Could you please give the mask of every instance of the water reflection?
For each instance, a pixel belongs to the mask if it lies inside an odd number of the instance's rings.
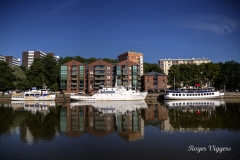
[[[96,136],[104,136],[110,133],[117,132],[123,138],[129,141],[133,141],[138,139],[142,139],[144,135],[144,122],[142,114],[142,111],[148,107],[145,101],[132,101],[118,102],[110,101],[106,102],[104,101],[100,102],[96,102],[92,101],[93,102],[77,102],[68,104],[61,108],[60,113],[60,130],[70,136],[78,136],[86,132]]]
[[[115,102],[107,101],[109,102],[78,102],[61,104],[57,104],[53,101],[41,102],[33,102],[16,101],[0,105],[0,136],[4,134],[15,134],[19,135],[22,142],[29,144],[40,143],[43,141],[50,141],[57,136],[64,134],[68,136],[75,137],[85,134],[89,134],[95,136],[106,136],[111,133],[117,133],[122,138],[128,141],[135,141],[144,138],[144,126],[150,125],[159,127],[159,131],[170,133],[175,132],[204,132],[216,129],[227,129],[236,131],[240,129],[240,110],[239,103],[226,103],[222,100],[193,100],[185,101],[167,100],[162,102],[152,101],[154,102],[137,101]]]
[[[168,120],[161,124],[161,130],[170,132],[173,131],[187,132],[185,131],[198,132],[207,132],[215,129],[219,129],[219,128],[223,129],[227,128],[228,129],[239,130],[240,125],[235,122],[240,122],[239,109],[240,109],[238,105],[233,106],[229,103],[227,108],[225,101],[221,99],[217,99],[213,100],[209,99],[207,100],[165,100],[164,103],[168,110],[168,114],[169,120]],[[235,118],[235,121],[231,120]]]

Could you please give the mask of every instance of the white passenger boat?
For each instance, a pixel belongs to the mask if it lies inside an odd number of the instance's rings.
[[[32,90],[26,91],[22,93],[12,93],[12,95],[11,100],[14,101],[48,101],[55,100],[56,96],[55,94],[50,94],[46,88],[44,89],[37,90],[36,87],[32,87]]]
[[[195,108],[193,107],[202,108],[211,108],[223,106],[225,105],[225,101],[222,99],[200,99],[198,100],[164,100],[164,103],[166,107],[171,108]]]
[[[118,101],[135,100],[143,100],[146,98],[147,94],[147,92],[141,92],[134,90],[133,90],[129,87],[126,88],[122,86],[115,86],[117,87],[110,88],[104,87],[101,89],[96,93],[92,95],[79,95],[71,94],[70,97],[71,100],[84,101]]]
[[[177,100],[186,99],[212,99],[223,98],[224,94],[224,93],[219,91],[215,91],[214,88],[208,88],[204,89],[200,88],[192,88],[188,89],[184,88],[179,88],[181,89],[175,90],[166,91],[166,93],[164,95],[164,99],[173,99]]]
[[[122,113],[130,112],[134,111],[138,109],[142,109],[147,108],[147,105],[145,101],[143,100],[139,100],[141,101],[122,101],[118,103],[115,102],[117,101],[82,101],[70,103],[71,108],[72,107],[85,106],[89,105],[92,106],[97,109],[103,113],[119,113],[124,114]]]

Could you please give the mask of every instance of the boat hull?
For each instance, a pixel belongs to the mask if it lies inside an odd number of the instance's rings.
[[[48,97],[24,97],[20,98],[14,97],[11,98],[12,101],[54,101],[55,99],[55,95],[52,95]]]
[[[224,94],[225,93],[215,92],[198,92],[200,93],[196,92],[193,93],[189,92],[172,92],[170,93],[165,93],[164,95],[164,99],[175,100],[181,100],[198,99],[219,99],[223,98]]]
[[[117,93],[113,94],[95,94],[90,96],[86,96],[72,95],[70,97],[71,100],[76,101],[127,101],[144,100],[146,98],[147,94],[147,92],[141,92],[143,93],[129,94],[115,94]]]

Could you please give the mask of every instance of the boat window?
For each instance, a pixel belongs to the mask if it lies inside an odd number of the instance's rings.
[[[178,94],[175,95],[178,96]]]
[[[189,94],[186,95],[189,96]]]
[[[206,95],[206,93],[203,94]]]
[[[185,96],[185,94],[182,95]]]
[[[197,95],[200,96],[200,94]]]
[[[174,96],[175,96],[175,94],[171,94]]]
[[[201,97],[203,95],[201,92]]]
[[[181,94],[178,95],[181,96]]]

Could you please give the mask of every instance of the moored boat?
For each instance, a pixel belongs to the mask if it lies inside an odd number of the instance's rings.
[[[208,87],[210,88],[193,88],[187,89],[185,88],[181,88],[177,90],[173,90],[167,91],[166,92],[164,95],[164,99],[173,99],[177,100],[186,99],[210,99],[223,98],[224,94],[223,92],[217,91],[214,88],[210,87],[212,88]]]
[[[147,92],[142,92],[134,90],[133,90],[129,87],[126,88],[122,86],[115,86],[117,87],[107,88],[109,87],[104,87],[101,89],[96,93],[92,95],[81,95],[71,94],[70,97],[71,100],[84,101],[118,101],[135,100],[143,100],[146,98],[147,94]]]
[[[15,93],[17,92],[12,93],[12,95],[11,100],[14,101],[50,101],[55,100],[56,96],[55,94],[50,94],[46,88],[44,89],[37,90],[36,87],[32,87],[32,90],[26,91],[22,93]]]

